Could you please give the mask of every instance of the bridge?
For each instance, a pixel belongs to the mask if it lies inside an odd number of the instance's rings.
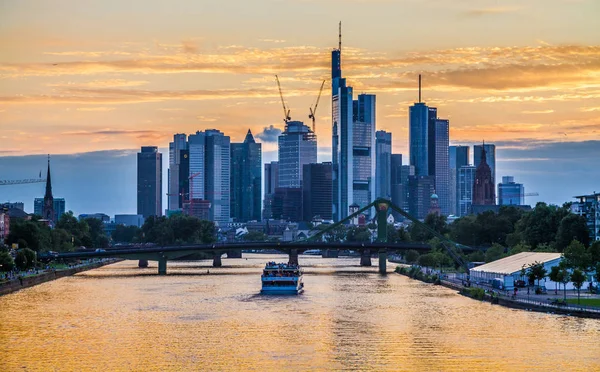
[[[307,239],[295,242],[267,242],[183,245],[177,246],[125,246],[104,251],[62,253],[45,257],[53,259],[92,258],[103,258],[112,257],[137,260],[158,261],[158,275],[166,275],[168,260],[184,260],[213,259],[213,266],[221,266],[221,256],[225,253],[256,249],[265,249],[276,250],[289,255],[289,263],[298,264],[298,255],[310,249],[333,250],[350,250],[360,252],[361,256],[360,261],[360,266],[371,266],[371,253],[378,253],[380,274],[386,274],[387,252],[402,251],[411,249],[423,252],[432,249],[428,244],[403,242],[397,243],[387,243],[387,216],[392,209],[415,223],[419,224],[439,239],[451,257],[468,272],[468,265],[456,251],[473,251],[473,248],[455,243],[385,199],[378,199],[342,220],[329,226],[313,235]],[[376,211],[377,239],[373,242],[335,242],[329,243],[321,241],[323,235],[373,207]]]

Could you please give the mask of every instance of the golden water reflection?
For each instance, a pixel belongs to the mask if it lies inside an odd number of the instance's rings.
[[[358,258],[323,259],[301,255],[300,261],[305,267],[305,292],[302,296],[276,297],[259,295],[261,268],[267,260],[284,260],[285,256],[246,255],[248,259],[223,259],[223,268],[212,268],[209,261],[169,263],[169,276],[156,276],[157,267],[138,269],[135,261],[125,261],[0,297],[0,371],[124,371],[235,370],[259,371],[284,370],[414,370],[421,371],[444,370],[578,370],[587,371],[600,370],[600,321],[514,310],[475,301],[457,295],[451,290],[414,281],[395,274],[380,277],[374,268],[358,268]]]

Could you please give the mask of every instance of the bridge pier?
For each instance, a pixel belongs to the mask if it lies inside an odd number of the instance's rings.
[[[167,258],[163,256],[158,259],[158,274],[161,275],[166,275],[167,273]]]
[[[379,273],[385,275],[387,274],[387,250],[383,249],[379,251]]]
[[[370,250],[368,249],[366,249],[361,251],[360,266],[372,266],[371,259]]]
[[[148,260],[139,260],[138,265],[139,268],[147,268],[149,264],[148,265]]]
[[[322,251],[322,258],[338,258],[339,256],[339,250],[337,249],[327,249]]]
[[[288,263],[291,265],[298,265],[299,263],[298,254],[298,250],[296,249],[291,249],[289,255],[289,259]]]
[[[220,267],[222,266],[221,255],[222,254],[216,253],[213,259],[213,267]]]

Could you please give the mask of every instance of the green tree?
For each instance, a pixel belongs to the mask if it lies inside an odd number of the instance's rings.
[[[14,261],[12,257],[9,253],[5,251],[1,251],[0,254],[0,272],[7,272],[11,271],[14,267],[15,265]]]
[[[19,270],[25,270],[34,267],[36,263],[36,253],[32,250],[28,248],[24,248],[17,251],[14,262],[16,266]]]
[[[586,279],[585,275],[582,271],[578,269],[574,269],[571,275],[571,282],[572,280],[574,286],[577,290],[578,296],[578,305],[580,302],[580,290],[582,286]]]
[[[595,241],[594,243],[590,245],[589,249],[588,249],[592,265],[593,266],[595,266],[600,263],[600,241]]]
[[[558,284],[560,281],[560,269],[558,265],[556,266],[551,267],[551,270],[548,276],[550,280],[555,282],[555,294],[557,294],[558,288],[557,289]]]
[[[582,216],[570,213],[561,220],[556,236],[556,244],[558,251],[562,252],[566,248],[568,247],[573,240],[577,240],[587,247],[589,244],[589,232],[587,226],[586,219]]]
[[[409,250],[408,250],[405,255],[405,261],[410,264],[414,264],[418,260],[419,256],[419,253],[415,250],[411,250],[413,249]]]
[[[322,235],[324,239],[327,243],[341,242],[345,240],[347,231],[346,227],[343,225],[338,225],[332,229],[326,232]],[[324,224],[320,224],[316,229],[324,230],[330,227],[331,225]]]
[[[448,229],[447,220],[446,216],[431,213],[426,216],[424,221],[424,225],[419,223],[413,223],[410,228],[410,234],[413,240],[419,242],[424,242],[432,239],[435,235],[428,229],[431,229],[442,235],[443,235],[450,231]]]
[[[46,250],[51,246],[50,229],[48,226],[41,222],[34,220],[15,219],[11,221],[10,232],[7,238],[7,244],[19,243],[20,248],[28,247],[36,251],[42,251]]]
[[[365,226],[360,226],[358,227],[352,227],[347,231],[346,240],[350,242],[369,242],[371,241],[371,237],[372,235],[370,230]]]
[[[109,241],[104,231],[104,223],[100,219],[94,218],[85,218],[84,221],[88,225],[89,229],[89,235],[92,242],[94,248],[105,248],[109,246]]]
[[[513,255],[524,252],[529,252],[531,251],[531,247],[525,244],[521,243],[520,243],[509,249],[508,255]]]
[[[65,230],[60,228],[56,228],[51,231],[51,239],[52,243],[51,250],[58,252],[69,252],[74,250],[74,247],[72,243],[72,235]]]
[[[583,272],[587,272],[592,264],[590,252],[587,250],[583,244],[576,240],[574,240],[564,249],[563,255],[567,265],[571,268],[576,268],[582,270]]]
[[[564,260],[559,263],[560,272],[559,275],[559,281],[563,284],[564,294],[564,300],[566,303],[566,286],[571,280],[571,275],[567,266]]]
[[[595,285],[600,286],[600,262],[598,262],[595,267],[595,272],[594,277],[596,281],[597,284]]]
[[[547,271],[544,266],[543,263],[536,262],[530,266],[531,274],[531,278],[532,276],[534,280],[537,280],[537,285],[539,288],[540,281],[546,277]]]
[[[470,262],[485,262],[485,255],[483,252],[479,251],[474,251],[468,255],[468,258]]]
[[[515,236],[510,237],[512,241],[518,239],[529,245],[535,250],[539,244],[554,242],[561,220],[572,212],[564,207],[558,207],[554,205],[548,205],[540,201],[531,212],[524,213],[522,217],[515,225]]]
[[[485,261],[487,262],[491,262],[499,259],[503,257],[505,248],[502,246],[496,243],[494,243],[491,247],[486,250],[485,255]]]
[[[433,268],[437,267],[440,263],[437,256],[433,253],[428,253],[418,257],[418,264],[421,266]]]
[[[120,243],[131,243],[139,240],[141,234],[141,230],[138,226],[133,226],[117,225],[115,229],[112,234],[113,241]]]

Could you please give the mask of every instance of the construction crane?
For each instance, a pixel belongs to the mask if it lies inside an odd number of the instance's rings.
[[[282,91],[278,75],[275,75],[276,79],[282,104],[284,113],[284,121],[287,125],[287,122],[291,120],[289,107],[286,107],[286,106],[282,92]]]
[[[39,178],[37,179],[33,179],[13,180],[0,180],[0,186],[9,185],[17,185],[24,184],[37,183],[41,183],[46,182],[46,179]]]
[[[309,118],[312,119],[312,129],[313,133],[316,133],[315,116],[316,112],[325,83],[326,82],[324,79],[320,88],[318,96],[314,105],[314,110],[312,105],[309,109],[310,111]]]

